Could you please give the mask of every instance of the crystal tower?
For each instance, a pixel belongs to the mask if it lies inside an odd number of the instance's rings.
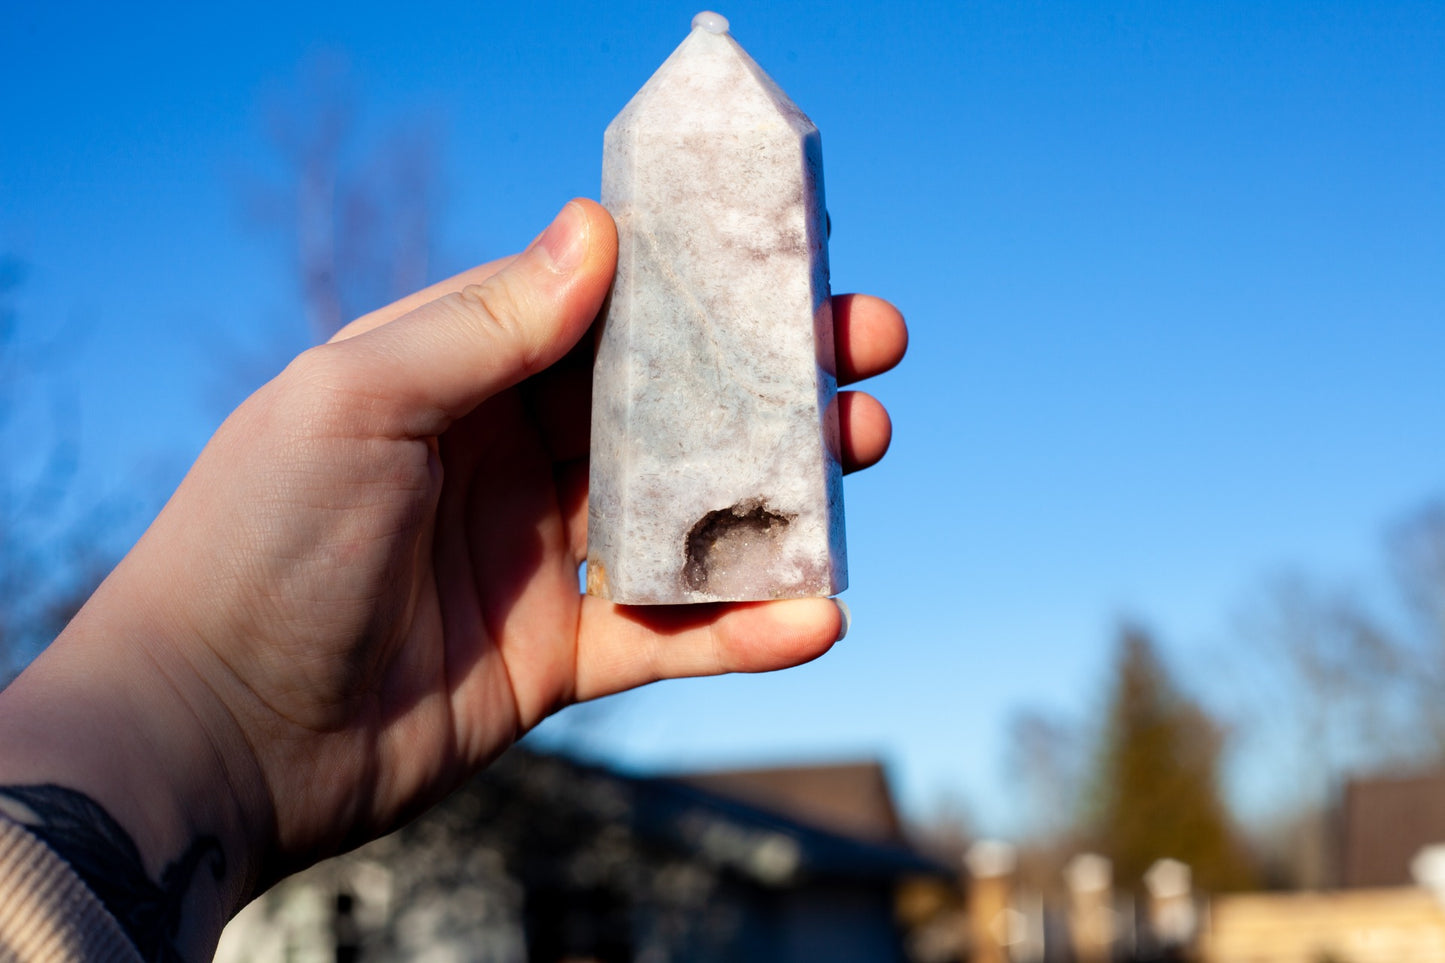
[[[618,274],[604,315],[594,371],[589,510],[588,592],[620,603],[643,604],[731,601],[831,595],[847,587],[835,370],[820,140],[817,129],[728,33],[727,20],[712,12],[694,17],[692,31],[606,129],[601,202],[614,216],[619,232]]]

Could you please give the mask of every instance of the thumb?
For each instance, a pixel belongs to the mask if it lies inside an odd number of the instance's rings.
[[[608,213],[594,201],[579,198],[568,203],[544,232],[527,249],[491,277],[428,302],[394,320],[359,335],[323,346],[341,377],[399,420],[398,429],[412,435],[436,433],[489,397],[558,361],[581,337],[597,315],[614,275],[617,249],[616,230]]]

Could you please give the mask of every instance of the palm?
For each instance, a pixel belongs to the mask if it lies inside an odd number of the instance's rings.
[[[405,503],[416,497],[416,486],[401,486],[396,493],[397,510],[379,513],[380,519],[413,516],[417,526],[399,540],[416,547],[413,573],[387,572],[379,585],[354,584],[353,590],[397,593],[387,608],[408,612],[371,666],[347,664],[365,651],[338,652],[337,678],[373,675],[368,687],[382,698],[351,698],[348,714],[364,724],[340,727],[349,748],[328,747],[323,754],[351,760],[358,780],[366,773],[379,790],[370,797],[362,836],[389,828],[416,808],[429,804],[570,698],[580,603],[574,545],[584,544],[585,488],[571,481],[559,486],[547,437],[519,388],[493,397],[438,438],[440,487],[432,486],[425,512],[412,512]],[[571,462],[562,476],[576,480],[586,462]],[[297,827],[302,837],[324,827]]]
[[[441,620],[447,692],[454,714],[460,760],[468,771],[571,699],[581,601],[578,592],[578,566],[585,548],[586,461],[558,448],[566,439],[543,427],[548,414],[518,387],[495,396],[452,428],[441,440],[444,481],[436,522],[435,575]],[[586,419],[585,406],[571,416]]]

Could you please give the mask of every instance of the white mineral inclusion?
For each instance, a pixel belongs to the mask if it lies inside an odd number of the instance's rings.
[[[693,19],[693,30],[608,127],[605,137],[602,200],[618,224],[618,272],[603,320],[594,372],[589,511],[588,592],[619,603],[656,604],[832,595],[847,586],[820,140],[815,127],[734,40],[723,17],[706,11]]]
[[[713,34],[726,34],[729,30],[729,22],[724,16],[712,11],[703,11],[694,16],[691,23],[692,29],[701,29]]]

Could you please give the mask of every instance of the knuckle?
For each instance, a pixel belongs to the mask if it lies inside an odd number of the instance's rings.
[[[285,410],[303,425],[316,429],[340,429],[354,418],[358,408],[355,378],[347,361],[353,353],[341,349],[335,344],[323,344],[308,349],[295,357],[283,373],[281,380],[284,386]]]
[[[473,326],[477,335],[489,341],[497,341],[511,346],[520,352],[529,365],[535,352],[532,328],[528,321],[531,312],[526,290],[503,271],[481,282],[468,285],[455,295],[457,302],[469,324]]]

